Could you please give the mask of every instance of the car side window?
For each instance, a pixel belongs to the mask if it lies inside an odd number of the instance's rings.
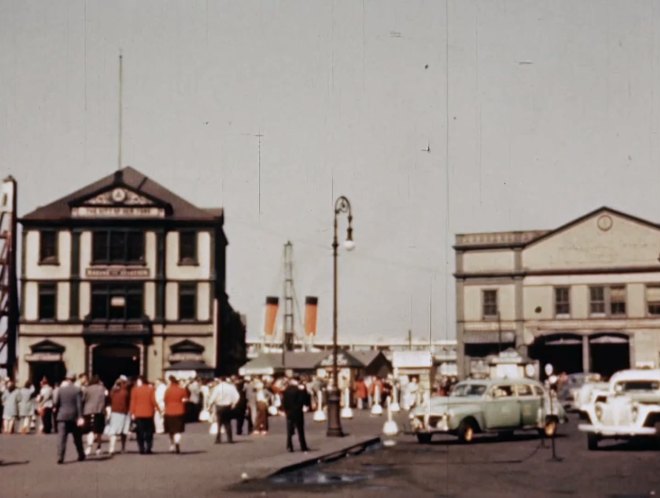
[[[533,396],[534,394],[532,390],[532,386],[528,384],[518,384],[516,387],[517,392],[518,396]]]
[[[512,397],[513,395],[513,391],[512,386],[508,385],[493,386],[491,393],[492,397],[497,399],[501,398]]]

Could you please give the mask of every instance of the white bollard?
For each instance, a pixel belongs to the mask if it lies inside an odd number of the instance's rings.
[[[383,411],[383,409],[380,403],[380,386],[376,386],[374,399],[374,403],[371,410],[371,414],[374,415],[378,416],[382,415]]]
[[[393,385],[392,398],[392,402],[388,405],[389,411],[390,409],[392,413],[398,413],[401,409],[400,405],[398,401],[398,391],[397,387],[394,383]]]
[[[384,423],[383,430],[384,435],[389,436],[393,436],[397,435],[399,431],[397,423],[393,420],[392,415],[391,406],[388,398],[387,407],[387,421]]]
[[[327,419],[325,411],[323,409],[323,394],[321,390],[319,390],[318,395],[318,399],[317,408],[313,416],[313,420],[317,422],[323,422]]]
[[[348,387],[346,387],[344,393],[344,406],[340,413],[341,418],[348,419],[353,419],[353,413],[352,409],[350,405],[350,391]]]

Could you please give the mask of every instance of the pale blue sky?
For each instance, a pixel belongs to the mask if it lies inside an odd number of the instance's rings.
[[[20,215],[113,171],[117,166],[118,52],[124,53],[124,118],[123,165],[131,165],[199,206],[224,206],[228,239],[228,290],[233,306],[247,315],[250,338],[259,336],[265,296],[281,294],[283,243],[294,241],[295,281],[301,306],[305,295],[319,295],[319,336],[331,338],[331,253],[333,200],[342,193],[353,201],[356,250],[340,258],[340,335],[344,338],[375,340],[405,339],[409,327],[418,338],[442,339],[455,336],[453,234],[462,232],[553,228],[604,204],[656,222],[660,220],[660,139],[660,38],[658,1],[475,1],[306,0],[66,1],[0,1],[0,174],[13,174],[19,182]],[[260,182],[257,137],[262,133]]]

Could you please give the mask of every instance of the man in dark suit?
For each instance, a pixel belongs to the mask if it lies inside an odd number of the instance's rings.
[[[287,424],[287,450],[293,453],[292,437],[295,430],[298,434],[298,437],[301,451],[305,452],[309,451],[305,440],[304,423],[304,406],[310,406],[310,395],[296,377],[289,380],[288,387],[284,390],[282,398],[282,406],[286,414]]]
[[[85,457],[82,440],[81,427],[84,422],[82,415],[82,393],[80,389],[72,383],[72,379],[68,378],[63,380],[55,396],[53,409],[55,413],[58,430],[58,442],[57,446],[58,456],[58,464],[63,463],[64,459],[68,434],[72,433],[74,442],[78,455],[78,461],[83,461]]]

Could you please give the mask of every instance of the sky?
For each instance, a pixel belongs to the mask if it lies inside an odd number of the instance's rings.
[[[455,338],[454,239],[456,233],[555,228],[603,205],[660,223],[660,98],[660,1],[431,0],[233,0],[120,0],[22,1],[0,0],[0,173],[18,179],[20,216],[114,171],[119,163],[119,53],[123,54],[122,144],[121,166],[130,165],[200,207],[223,207],[228,240],[227,289],[232,305],[247,317],[249,340],[261,336],[265,296],[282,295],[284,243],[293,242],[294,283],[301,312],[307,295],[319,296],[319,340],[329,341],[332,333],[332,231],[334,199],[343,194],[352,202],[355,251],[339,251],[339,342],[390,342],[407,340],[409,329],[417,341]],[[343,214],[338,221],[342,238],[348,222]]]

